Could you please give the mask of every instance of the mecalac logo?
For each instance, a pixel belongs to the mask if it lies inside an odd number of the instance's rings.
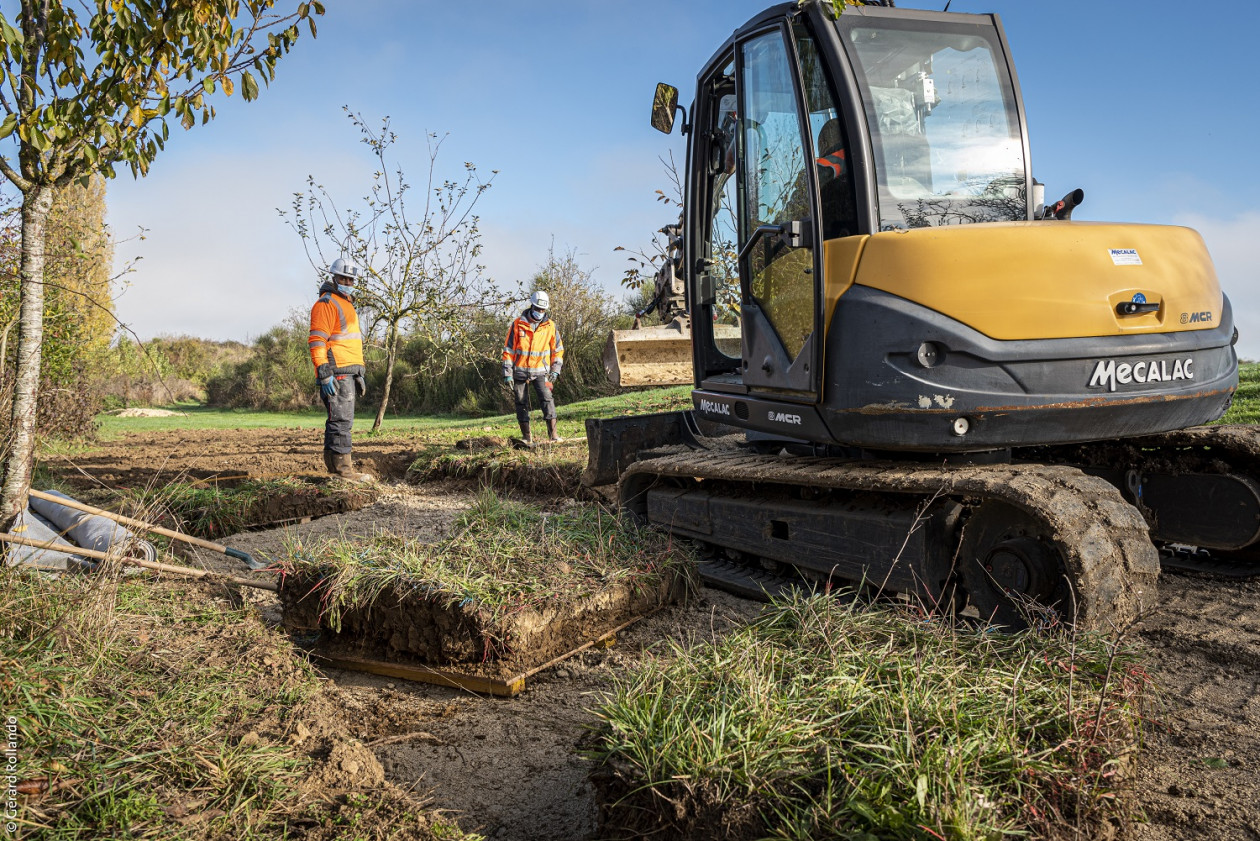
[[[1193,379],[1194,375],[1192,368],[1194,359],[1189,358],[1173,360],[1145,360],[1134,363],[1118,363],[1114,360],[1102,360],[1098,361],[1087,387],[1102,387],[1112,392],[1116,391],[1118,384],[1166,382]]]
[[[700,401],[700,408],[702,412],[714,414],[718,414],[730,416],[730,405],[702,399]]]
[[[802,425],[802,420],[800,415],[777,412],[770,410],[768,413],[768,419],[773,422],[783,423],[797,425]]]
[[[1180,320],[1182,324],[1191,323],[1210,323],[1213,319],[1213,314],[1210,310],[1192,313],[1182,313]]]

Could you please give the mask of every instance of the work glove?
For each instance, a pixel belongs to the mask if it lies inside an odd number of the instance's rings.
[[[358,391],[358,395],[361,399],[366,396],[367,389],[365,376],[356,374],[355,377],[355,383]]]
[[[330,376],[319,379],[319,384],[321,392],[324,396],[331,398],[335,396],[336,392],[336,387],[335,376]]]
[[[547,375],[547,383],[554,383],[558,378],[558,373],[552,372]]]
[[[505,386],[509,387],[509,388],[513,386],[513,377],[510,375],[504,375],[503,380]]]

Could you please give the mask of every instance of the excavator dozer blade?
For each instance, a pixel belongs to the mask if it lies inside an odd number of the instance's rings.
[[[656,386],[690,384],[693,380],[691,333],[689,327],[676,321],[668,325],[630,330],[617,330],[611,332],[603,354],[604,368],[609,381],[618,386]]]

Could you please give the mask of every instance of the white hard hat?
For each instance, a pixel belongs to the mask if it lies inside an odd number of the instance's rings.
[[[348,278],[353,281],[357,281],[360,275],[360,270],[357,264],[350,258],[339,257],[332,262],[327,271],[331,275],[335,277],[343,277]]]
[[[547,291],[538,290],[531,294],[530,299],[531,306],[537,309],[544,311],[549,310],[549,297]]]

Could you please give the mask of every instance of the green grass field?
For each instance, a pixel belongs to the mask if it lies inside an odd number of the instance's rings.
[[[1260,363],[1245,363],[1240,365],[1239,374],[1239,387],[1232,406],[1220,422],[1233,424],[1242,423],[1260,423]]]
[[[194,585],[158,585],[144,578],[122,578],[115,568],[94,575],[51,578],[0,572],[0,700],[20,745],[11,779],[23,794],[5,837],[74,841],[104,838],[155,839],[318,839],[406,837],[426,841],[481,838],[461,833],[450,821],[428,813],[405,793],[387,786],[361,795],[304,791],[304,781],[316,763],[289,734],[311,715],[305,705],[320,692],[321,678],[285,637],[262,623],[253,607],[234,607]]]
[[[101,438],[110,439],[122,433],[180,429],[322,428],[326,419],[323,410],[284,413],[247,410],[229,410],[186,404],[165,407],[185,414],[179,416],[146,418],[125,418],[112,414],[99,415]],[[579,436],[584,434],[584,422],[586,418],[669,411],[690,407],[690,387],[679,387],[634,392],[558,406],[561,435]],[[461,438],[471,433],[482,434],[487,426],[496,434],[518,434],[514,414],[481,417],[441,416],[387,416],[382,425],[381,435],[405,435],[428,434],[439,440]],[[367,435],[374,417],[372,413],[359,413],[355,421],[355,436]]]

